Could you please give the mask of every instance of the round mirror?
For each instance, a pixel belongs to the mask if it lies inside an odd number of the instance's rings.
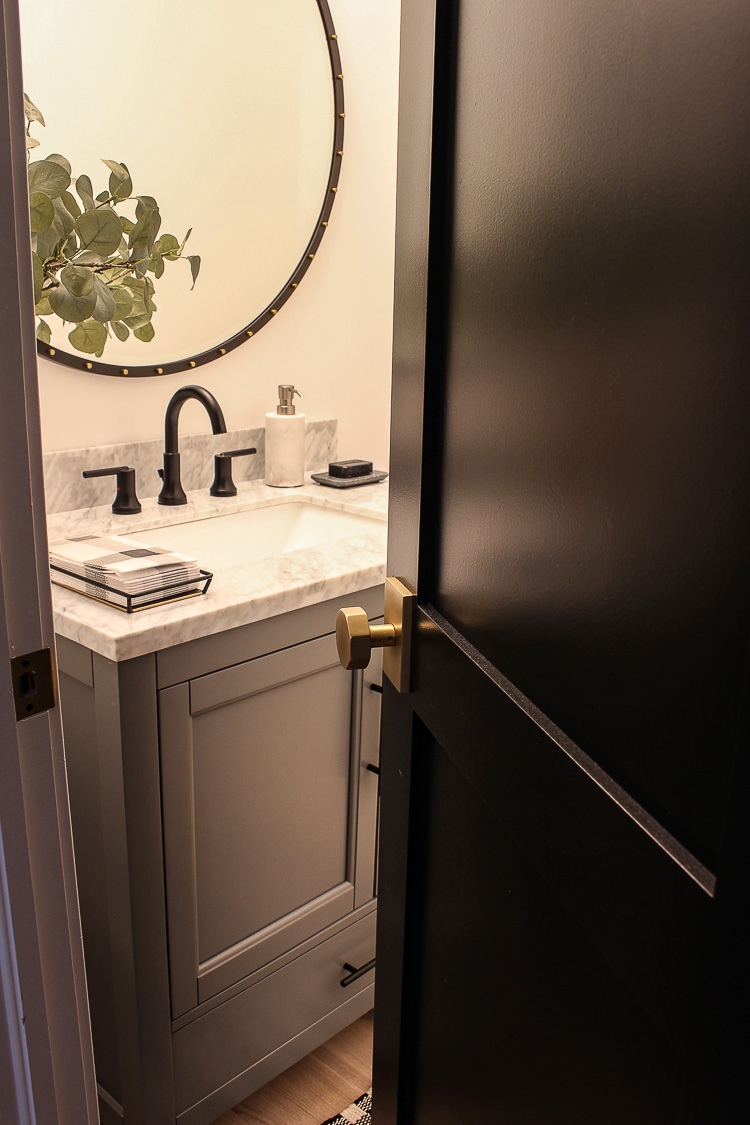
[[[79,175],[90,177],[94,196],[111,190],[109,160],[128,167],[133,197],[116,205],[117,213],[136,223],[136,195],[156,199],[162,221],[157,237],[172,233],[179,244],[190,230],[182,260],[165,259],[163,273],[147,273],[153,285],[153,338],[146,343],[131,330],[123,340],[107,326],[108,335],[100,357],[73,349],[68,337],[75,324],[47,314],[51,337],[38,345],[41,354],[75,367],[111,375],[145,376],[183,371],[210,361],[246,341],[279,312],[312,263],[334,202],[343,146],[343,81],[335,32],[326,0],[222,0],[210,6],[199,0],[133,0],[124,8],[94,0],[66,0],[66,4],[40,5],[38,0],[20,0],[24,86],[46,123],[31,122],[30,136],[40,142],[30,153],[31,162],[60,153],[72,164],[72,196]],[[194,265],[187,256],[201,259],[193,288]]]

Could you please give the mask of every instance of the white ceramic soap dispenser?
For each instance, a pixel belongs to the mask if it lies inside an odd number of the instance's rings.
[[[267,413],[265,417],[265,484],[276,487],[295,487],[304,484],[305,442],[305,415],[296,413],[293,399],[295,394],[302,397],[300,392],[292,385],[278,385],[279,401],[276,412]]]

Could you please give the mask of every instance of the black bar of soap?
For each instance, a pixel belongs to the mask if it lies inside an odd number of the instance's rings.
[[[329,474],[331,477],[346,478],[352,478],[369,475],[373,472],[373,462],[356,459],[347,460],[329,463]]]

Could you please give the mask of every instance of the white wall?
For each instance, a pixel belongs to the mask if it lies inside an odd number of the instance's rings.
[[[39,368],[44,449],[51,450],[157,438],[162,434],[165,405],[175,389],[190,380],[202,383],[218,397],[230,429],[262,425],[265,412],[275,408],[277,383],[294,382],[305,396],[299,405],[310,418],[339,418],[339,456],[371,458],[379,468],[388,464],[395,198],[396,142],[400,0],[329,0],[341,50],[346,106],[345,153],[336,201],[327,232],[303,282],[275,319],[247,343],[221,359],[197,369],[193,380],[184,375],[138,379],[116,378],[80,373],[40,357]],[[197,404],[187,403],[182,412],[181,427],[185,433],[205,431],[206,415]]]

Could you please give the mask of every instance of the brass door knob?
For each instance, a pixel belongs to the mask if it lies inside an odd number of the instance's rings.
[[[411,635],[416,597],[400,579],[387,576],[384,589],[384,625],[371,625],[366,612],[360,606],[340,609],[336,619],[336,639],[339,658],[344,670],[364,669],[370,661],[372,647],[382,647],[386,649],[383,658],[383,673],[400,693],[408,692],[410,688]]]
[[[393,624],[371,625],[366,612],[357,606],[339,609],[336,620],[336,642],[339,659],[344,669],[348,670],[365,668],[369,664],[372,648],[396,646],[398,638],[396,628]]]

